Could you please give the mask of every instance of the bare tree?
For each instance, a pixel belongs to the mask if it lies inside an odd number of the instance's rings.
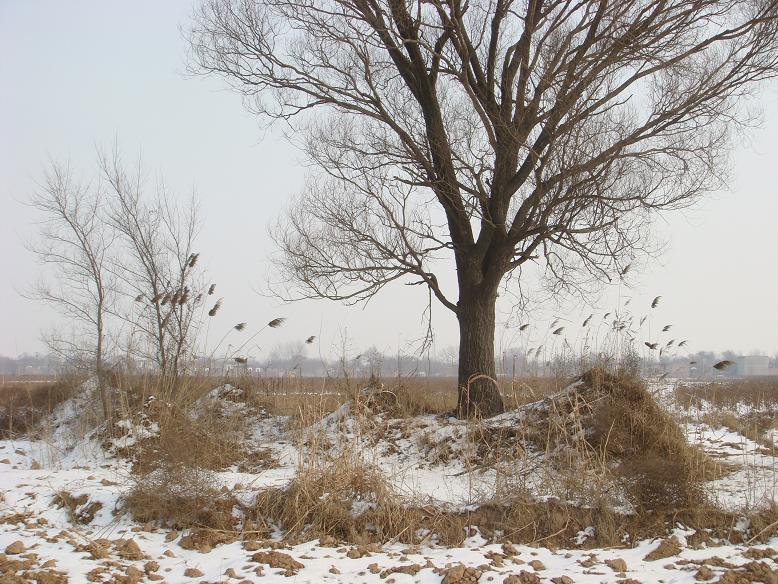
[[[193,251],[199,224],[195,199],[180,207],[161,185],[157,190],[156,197],[145,199],[143,174],[140,168],[131,174],[121,162],[116,150],[110,155],[101,155],[100,164],[104,180],[109,186],[109,221],[123,243],[124,254],[112,267],[122,283],[126,296],[132,300],[132,308],[125,316],[140,332],[151,350],[142,356],[151,356],[165,381],[174,382],[192,351],[197,332],[198,310],[202,305],[204,296],[201,292],[196,270],[199,254]]]
[[[555,288],[575,291],[586,281],[622,274],[634,255],[644,250],[646,232],[654,212],[682,208],[725,182],[730,130],[755,121],[743,101],[759,82],[775,75],[777,37],[775,0],[469,0],[204,0],[194,19],[190,40],[199,71],[226,76],[256,112],[294,124],[304,134],[303,147],[317,171],[276,231],[282,276],[298,281],[297,297],[321,297],[352,302],[368,299],[389,283],[405,277],[424,284],[460,321],[458,415],[492,415],[503,410],[502,398],[488,376],[494,377],[495,304],[501,282],[521,282],[522,271],[537,264]],[[457,290],[445,290],[434,273],[447,258],[456,265]]]
[[[114,238],[106,228],[101,213],[102,196],[94,185],[77,183],[69,168],[52,163],[39,190],[31,199],[30,203],[41,215],[42,220],[38,240],[28,246],[44,264],[51,268],[56,284],[38,283],[30,295],[51,305],[75,324],[77,329],[70,340],[57,334],[46,339],[53,352],[80,366],[85,366],[96,375],[103,413],[107,420],[111,416],[111,405],[105,385],[106,323],[112,299],[112,283],[108,267],[108,253]]]

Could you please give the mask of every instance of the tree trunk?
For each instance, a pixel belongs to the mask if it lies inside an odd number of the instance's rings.
[[[97,377],[98,389],[104,417],[106,421],[110,419],[111,415],[111,406],[105,382],[103,362],[103,332],[102,317],[98,315],[97,334],[97,342],[95,364],[95,372]]]
[[[503,412],[505,407],[496,382],[494,351],[496,290],[479,289],[474,293],[463,295],[460,300],[458,316],[460,335],[458,377],[458,399],[457,414],[459,418],[480,417],[487,418]]]

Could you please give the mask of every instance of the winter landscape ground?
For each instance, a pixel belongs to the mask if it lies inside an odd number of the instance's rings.
[[[256,381],[236,379],[189,387],[187,397],[166,400],[151,393],[148,382],[115,380],[113,424],[98,423],[100,408],[93,381],[72,381],[69,392],[45,389],[56,405],[38,402],[39,416],[17,431],[9,430],[9,415],[25,421],[24,402],[4,400],[4,438],[0,444],[0,582],[425,582],[569,583],[574,582],[775,582],[778,569],[776,414],[778,394],[769,384],[732,380],[717,383],[681,380],[638,380],[595,369],[576,380],[522,381],[515,408],[489,420],[459,420],[433,408],[434,397],[415,398],[411,381],[401,387],[375,382],[364,390],[264,391]]]

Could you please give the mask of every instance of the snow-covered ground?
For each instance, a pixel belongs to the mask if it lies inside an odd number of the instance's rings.
[[[592,530],[583,530],[562,549],[537,545],[490,544],[476,532],[459,547],[448,547],[429,542],[422,546],[398,544],[365,547],[316,540],[296,545],[273,542],[229,542],[212,548],[193,545],[187,534],[135,523],[122,509],[121,496],[131,482],[131,465],[85,434],[80,421],[89,404],[69,401],[53,413],[51,433],[43,440],[0,440],[0,582],[208,582],[326,582],[465,583],[604,582],[687,583],[716,580],[727,571],[731,582],[778,582],[778,536],[763,545],[732,544],[713,540],[702,543],[680,525],[670,541],[647,540],[611,549],[583,549]],[[251,447],[271,449],[273,466],[252,474],[233,468],[217,473],[218,480],[240,497],[249,499],[258,489],[284,485],[294,477],[301,459],[300,440],[326,437],[332,450],[356,447],[367,461],[382,470],[397,493],[412,502],[462,510],[482,502],[495,492],[498,470],[473,466],[472,443],[462,439],[468,431],[467,422],[431,415],[399,420],[379,418],[369,430],[354,419],[347,404],[299,434],[285,429],[287,420],[269,416],[256,416],[249,428]],[[733,466],[733,472],[707,485],[711,499],[730,510],[752,510],[776,501],[776,461],[763,447],[730,430],[689,422],[683,426],[690,441],[701,445],[708,454]],[[155,432],[153,423],[142,425],[128,421],[119,424],[127,432],[114,440],[114,447],[125,448]],[[755,535],[745,519],[734,526],[746,541]],[[77,504],[57,505],[64,492]],[[657,393],[663,401],[670,385],[659,386]],[[218,400],[223,393],[216,390],[205,399]],[[73,513],[81,514],[84,524],[74,520]],[[660,553],[649,556],[662,543]]]

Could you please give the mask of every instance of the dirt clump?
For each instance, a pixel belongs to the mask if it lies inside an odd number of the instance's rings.
[[[605,562],[607,566],[611,568],[615,572],[624,572],[628,571],[628,567],[625,560],[621,558],[616,558],[614,559],[606,560]]]
[[[678,555],[683,550],[678,540],[674,535],[672,537],[662,540],[658,546],[644,557],[644,561],[654,561],[671,557]]]
[[[26,550],[26,548],[22,541],[18,540],[6,546],[5,551],[4,549],[5,554],[10,555],[18,555],[24,553]]]
[[[766,584],[778,584],[778,569],[772,569],[766,562],[752,561],[744,565],[734,569],[730,569],[723,573],[716,584],[747,584],[751,582],[760,582]]]
[[[215,546],[230,543],[236,540],[237,535],[232,532],[217,531],[210,529],[192,529],[189,534],[182,537],[179,541],[179,546],[184,549],[189,550],[196,550],[202,553],[209,553]]]
[[[467,567],[461,564],[453,566],[444,571],[444,577],[441,584],[475,584],[481,576],[481,570],[471,567]]]
[[[271,568],[284,569],[283,575],[288,576],[292,576],[296,575],[297,571],[305,567],[302,563],[296,560],[291,556],[285,553],[277,551],[270,551],[268,552],[257,552],[251,556],[251,560],[255,562],[269,565]]]
[[[508,576],[503,580],[503,584],[540,584],[541,580],[537,574],[529,572],[523,570],[518,574],[513,574]]]
[[[132,539],[120,539],[115,542],[114,546],[117,554],[120,558],[128,560],[140,560],[145,559],[145,556],[136,542]]]

